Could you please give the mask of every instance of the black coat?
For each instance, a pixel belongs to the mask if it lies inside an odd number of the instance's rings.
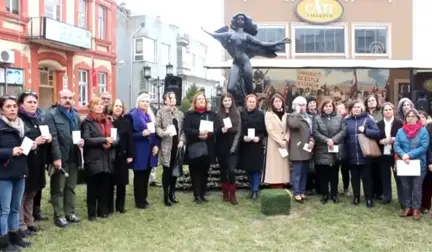
[[[115,185],[127,185],[129,182],[129,169],[130,165],[126,161],[127,158],[135,158],[135,147],[132,134],[131,120],[130,115],[126,115],[113,121],[113,127],[117,128],[119,136],[119,142],[116,148],[116,153],[114,169],[114,181]]]
[[[381,135],[378,141],[378,144],[382,154],[385,146],[381,144],[379,144],[379,140],[386,138],[385,130],[385,126],[384,119],[377,122],[377,127],[379,128]],[[396,137],[396,135],[399,129],[402,128],[403,124],[399,119],[394,118],[394,120],[392,124],[391,131],[390,133],[391,137]],[[394,151],[392,146],[391,153],[393,156]]]
[[[239,155],[240,160],[239,169],[246,171],[262,171],[264,164],[264,139],[266,135],[266,130],[264,118],[264,113],[258,110],[254,110],[250,112],[245,110],[241,114],[242,134],[240,138]],[[258,143],[252,142],[247,142],[243,141],[245,135],[247,136],[249,128],[255,128],[255,135],[261,139]]]
[[[188,147],[195,143],[202,141],[199,137],[199,129],[201,120],[206,120],[213,121],[214,133],[209,133],[208,137],[205,141],[207,145],[208,149],[208,156],[210,164],[216,164],[216,152],[215,137],[215,133],[219,131],[221,127],[220,124],[220,120],[216,114],[211,111],[207,111],[203,113],[200,113],[194,110],[186,112],[184,119],[184,132],[186,136],[186,144],[185,163],[190,164],[190,161],[188,157]]]
[[[31,150],[27,157],[28,163],[28,175],[26,179],[26,186],[25,188],[26,192],[30,192],[37,191],[45,187],[46,182],[45,173],[45,166],[47,163],[47,152],[50,144],[46,143],[38,146],[37,150]],[[27,137],[34,140],[42,134],[39,129],[39,125],[43,125],[40,119],[36,118],[31,118],[24,113],[20,113],[19,115],[28,130],[25,135]]]
[[[9,180],[14,179],[25,178],[28,173],[28,169],[27,156],[23,155],[19,156],[13,156],[13,148],[21,146],[23,138],[19,136],[19,132],[16,129],[11,127],[5,123],[1,118],[0,121],[0,176],[0,180]]]
[[[118,137],[110,149],[106,149],[102,146],[107,143],[106,138],[101,132],[96,122],[92,119],[86,118],[83,122],[81,126],[81,133],[85,143],[84,146],[84,166],[87,171],[89,176],[97,174],[102,172],[107,173],[113,173],[114,171],[115,147],[118,142]]]

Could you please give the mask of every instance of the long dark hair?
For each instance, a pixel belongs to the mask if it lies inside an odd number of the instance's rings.
[[[241,13],[238,13],[232,17],[230,27],[231,29],[237,31],[237,17],[239,16],[243,16],[245,20],[244,21],[244,28],[243,26],[244,32],[245,32],[253,36],[257,35],[258,31],[257,26],[253,21],[252,18],[251,18],[244,13],[240,12]]]
[[[223,104],[223,99],[227,98],[231,99],[232,103],[231,108],[230,106],[229,111],[228,115],[230,118],[233,127],[227,130],[230,132],[236,132],[240,122],[240,114],[236,107],[234,98],[233,97],[230,93],[225,93],[221,95],[219,107],[218,114],[221,119],[221,120],[226,117],[226,110]]]

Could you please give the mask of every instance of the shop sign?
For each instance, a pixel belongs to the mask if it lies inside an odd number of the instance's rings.
[[[313,24],[326,24],[330,23],[335,22],[341,18],[343,14],[344,10],[343,5],[339,1],[335,0],[301,0],[296,7],[296,14],[298,18],[305,22]]]

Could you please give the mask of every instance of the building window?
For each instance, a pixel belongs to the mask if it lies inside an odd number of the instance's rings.
[[[61,19],[61,14],[62,8],[61,4],[61,0],[45,0],[44,10],[45,14],[46,17],[54,19],[60,21]]]
[[[263,42],[273,42],[277,41],[282,40],[287,37],[286,30],[286,26],[284,25],[258,25],[258,33],[256,36],[257,39]],[[280,46],[281,49],[276,52],[282,53],[286,53],[286,48],[285,44]]]
[[[141,37],[143,38],[136,38],[135,41],[135,57],[134,55],[135,61],[145,61],[153,63],[157,62],[156,61],[156,41],[152,39],[145,37]]]
[[[79,21],[78,26],[82,28],[87,29],[87,4],[86,0],[79,0],[79,8],[78,19],[79,17],[78,23]]]
[[[88,80],[89,82],[88,75],[88,71],[86,70],[79,70],[79,84],[78,82],[79,88],[79,105],[82,106],[86,106],[88,103]]]
[[[24,72],[22,69],[10,68],[0,68],[0,96],[5,94],[14,95],[19,95],[22,91],[22,90],[24,83]]]
[[[295,41],[295,54],[345,54],[345,28],[342,26],[322,26],[324,27],[312,26],[304,27],[294,27]]]
[[[159,65],[164,66],[166,66],[169,62],[170,64],[170,49],[171,51],[170,45],[162,43],[160,46],[159,51]]]
[[[164,85],[161,85],[160,89],[158,92],[158,88],[150,83],[149,84],[149,91],[150,89],[149,96],[151,101],[156,102],[158,101],[158,95],[161,96],[160,99],[161,102],[163,102],[162,100],[162,96],[164,93]]]
[[[105,39],[106,37],[106,8],[101,6],[99,6],[98,22],[99,24],[99,38],[101,39]]]
[[[388,34],[389,30],[388,27],[356,27],[354,32],[355,54],[373,54],[384,55],[388,54]]]
[[[98,84],[99,94],[101,94],[107,91],[107,74],[105,73],[99,72],[98,75]]]
[[[5,4],[6,10],[7,11],[14,14],[19,14],[19,0],[5,0]]]

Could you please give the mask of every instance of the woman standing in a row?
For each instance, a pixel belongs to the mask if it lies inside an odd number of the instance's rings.
[[[220,105],[218,113],[222,128],[217,134],[216,139],[216,146],[218,161],[220,169],[221,180],[222,186],[223,200],[227,202],[229,201],[233,204],[239,204],[236,197],[235,170],[237,165],[238,151],[238,146],[241,135],[241,125],[240,114],[237,109],[231,94],[225,92],[220,99]],[[227,121],[229,120],[231,124],[229,128],[224,124],[224,120]]]
[[[290,136],[287,123],[287,114],[285,111],[285,105],[282,96],[278,93],[276,93],[270,98],[268,111],[265,114],[265,126],[268,134],[266,150],[265,168],[263,172],[263,182],[270,185],[273,188],[283,188],[284,185],[290,183],[290,169],[288,159],[288,143],[290,139]]]
[[[185,114],[184,123],[184,130],[186,137],[187,149],[185,157],[189,165],[189,168],[194,196],[194,201],[198,204],[209,201],[205,196],[206,192],[208,175],[210,165],[216,163],[216,158],[215,141],[214,136],[220,126],[218,117],[215,113],[207,110],[207,99],[203,93],[199,93],[194,96],[191,110],[190,110]]]
[[[33,215],[34,198],[39,190],[41,190],[45,185],[45,167],[48,148],[48,143],[52,142],[50,136],[42,136],[41,133],[40,128],[43,124],[41,118],[37,112],[38,102],[38,96],[35,92],[27,91],[20,95],[18,99],[19,109],[19,116],[28,130],[26,132],[26,136],[35,142],[37,148],[29,152],[27,156],[29,172],[26,181],[25,192],[23,198],[20,214],[20,229],[24,232],[25,236],[29,236],[38,230]]]
[[[120,213],[125,213],[126,211],[125,207],[126,187],[129,183],[129,168],[135,156],[135,148],[132,135],[131,118],[129,114],[125,114],[126,110],[124,103],[120,99],[116,99],[109,109],[109,113],[111,116],[113,121],[113,125],[117,130],[120,139],[116,149],[116,154],[114,166],[113,180],[116,188],[116,195],[114,195],[114,187],[111,187],[110,196],[110,201],[114,201],[113,197],[115,197],[115,210]]]
[[[114,170],[113,166],[115,158],[115,147],[118,142],[118,136],[111,136],[112,122],[108,119],[104,113],[104,105],[100,97],[93,97],[88,106],[90,112],[83,122],[81,126],[82,137],[85,142],[83,154],[85,163],[85,168],[88,172],[87,191],[87,203],[88,217],[89,221],[95,221],[98,215],[102,218],[107,218],[109,213],[108,204],[108,198],[110,196],[111,177]]]
[[[173,173],[177,165],[179,175],[183,174],[181,164],[177,164],[179,149],[183,148],[186,140],[183,128],[184,116],[182,112],[176,107],[177,100],[174,92],[168,92],[163,95],[165,106],[158,111],[156,117],[156,130],[157,134],[161,139],[161,160],[163,167],[162,182],[164,193],[164,204],[171,207],[173,203],[178,203],[175,193],[177,178]]]
[[[346,134],[346,125],[343,117],[336,113],[336,109],[334,103],[330,100],[323,100],[320,110],[322,113],[314,118],[313,129],[313,136],[315,140],[314,160],[317,173],[320,180],[321,192],[322,196],[321,203],[326,204],[330,197],[334,203],[339,203],[338,194],[339,168],[343,156],[345,152],[344,145]],[[329,195],[329,183],[331,190]]]
[[[263,141],[266,134],[264,115],[261,111],[257,109],[257,98],[254,94],[250,94],[245,98],[246,108],[241,114],[242,135],[239,150],[239,159],[240,157],[239,167],[248,173],[250,190],[250,195],[248,196],[256,201],[259,197],[259,189],[261,178],[261,174],[264,164],[264,148]]]

